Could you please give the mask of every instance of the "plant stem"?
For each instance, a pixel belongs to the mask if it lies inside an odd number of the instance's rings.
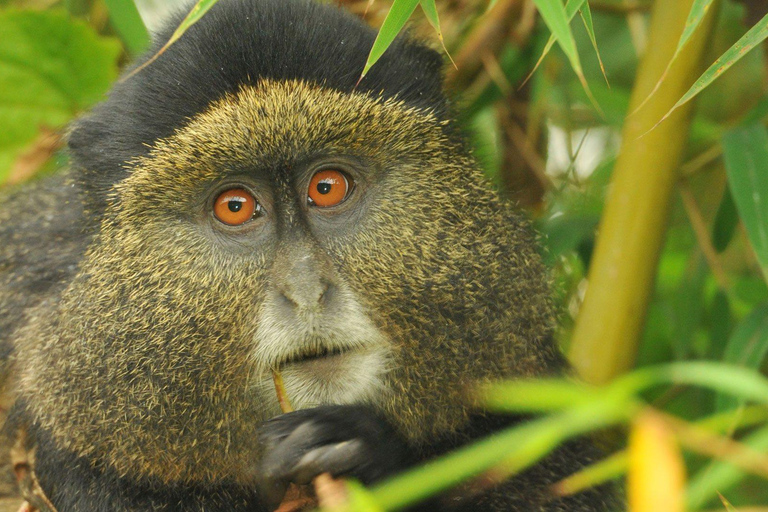
[[[570,359],[583,378],[592,383],[605,383],[633,367],[666,230],[680,163],[689,132],[691,105],[677,111],[653,130],[649,132],[687,90],[699,74],[701,57],[714,23],[718,5],[716,1],[671,68],[660,88],[639,111],[634,112],[655,87],[675,50],[693,0],[655,0],[649,36],[650,45],[640,64],[629,108],[632,113],[625,121],[622,133],[623,145],[615,166],[588,277],[589,285],[575,328],[570,349]]]

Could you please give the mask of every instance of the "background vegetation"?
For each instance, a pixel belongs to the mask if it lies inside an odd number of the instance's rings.
[[[495,479],[522,470],[568,437],[600,430],[612,455],[589,470],[557,485],[552,492],[562,494],[609,479],[626,479],[631,511],[719,510],[768,511],[768,381],[763,377],[768,349],[768,95],[768,71],[763,41],[768,33],[768,1],[759,0],[429,0],[363,0],[339,0],[340,4],[383,30],[374,58],[410,17],[413,32],[446,48],[456,66],[447,67],[447,82],[461,106],[461,120],[474,142],[478,159],[501,192],[528,209],[542,234],[543,255],[551,267],[561,319],[558,337],[584,381],[521,382],[502,384],[478,392],[491,409],[542,413],[535,422],[497,436],[452,457],[369,490],[347,484],[357,510],[388,510],[479,473]],[[146,46],[147,33],[136,6],[129,0],[0,0],[0,183],[18,183],[67,164],[60,147],[67,122],[103,98],[119,69]],[[154,24],[150,0],[137,1],[150,27]],[[216,1],[202,0],[196,16]],[[681,99],[695,99],[672,111]]]

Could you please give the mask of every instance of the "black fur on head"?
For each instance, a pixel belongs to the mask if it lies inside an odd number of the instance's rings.
[[[253,85],[263,78],[281,80],[300,79],[344,92],[355,90],[376,97],[397,98],[414,107],[428,109],[441,120],[448,115],[448,106],[441,85],[442,58],[435,51],[403,37],[398,38],[361,82],[356,86],[377,33],[354,16],[332,5],[323,5],[305,0],[221,0],[154,62],[133,76],[116,84],[108,100],[74,125],[69,137],[69,146],[76,166],[95,175],[90,178],[108,186],[122,178],[125,164],[136,157],[144,155],[154,141],[168,136],[213,102],[245,85]],[[155,54],[170,37],[186,13],[177,13],[156,36],[154,46],[138,61],[139,65]]]

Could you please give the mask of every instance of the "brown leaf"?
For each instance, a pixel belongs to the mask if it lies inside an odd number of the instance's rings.
[[[61,135],[57,132],[46,127],[42,127],[38,136],[32,144],[21,154],[17,158],[11,167],[8,177],[7,183],[12,184],[19,183],[27,180],[36,174],[58,149],[62,147],[63,141]]]

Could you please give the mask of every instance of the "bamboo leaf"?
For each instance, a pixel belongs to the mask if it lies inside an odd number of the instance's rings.
[[[382,25],[370,51],[360,79],[363,78],[391,44],[402,29],[420,2],[420,0],[394,0],[392,5]]]
[[[533,68],[523,82],[523,85],[528,82],[535,72],[540,66],[546,56],[551,50],[557,40],[557,39],[553,31],[542,52]],[[569,24],[578,11],[580,7],[586,3],[586,0],[568,0],[565,7],[566,16]]]
[[[768,15],[766,15],[715,62],[711,65],[661,120],[659,123],[663,122],[670,115],[678,108],[695,97],[710,84],[737,62],[745,55],[768,37]]]
[[[729,340],[724,353],[723,361],[755,370],[759,369],[768,351],[768,304],[764,304],[758,307],[739,324]],[[729,395],[718,394],[716,401],[718,412],[737,408],[743,402]]]
[[[720,500],[725,507],[726,508],[726,512],[738,512],[736,508],[725,498],[722,494],[718,493]]]
[[[533,0],[537,8],[545,23],[561,47],[568,58],[574,70],[581,77],[583,76],[582,69],[576,47],[576,43],[569,25],[569,18],[563,5],[560,0]],[[585,0],[575,0],[573,4],[578,4],[576,11],[583,4]]]
[[[768,279],[768,133],[765,127],[758,123],[754,123],[747,125],[741,125],[726,132],[721,139],[730,190],[765,278]]]
[[[657,385],[669,383],[674,384],[699,386],[762,404],[768,404],[768,379],[756,372],[742,367],[718,362],[700,361],[688,361],[657,366],[642,368],[615,380],[611,387],[627,394],[636,394],[641,391]]]
[[[553,492],[560,496],[566,496],[578,493],[590,487],[594,487],[619,477],[625,473],[629,465],[629,452],[625,449],[614,453],[606,458],[588,466],[553,485]],[[763,406],[750,406],[734,411],[722,412],[697,421],[695,425],[708,432],[722,433],[731,432],[735,429],[746,428],[762,424],[768,420],[768,410]]]
[[[593,399],[597,396],[595,390],[583,384],[562,379],[538,379],[536,380],[517,380],[491,384],[481,389],[479,393],[484,406],[490,410],[512,412],[541,412],[566,409]]]
[[[149,34],[136,6],[133,0],[105,0],[105,4],[109,12],[110,20],[112,24],[131,53],[135,55],[144,51],[148,46],[150,41]]]
[[[692,511],[703,506],[711,499],[717,496],[717,492],[724,492],[740,481],[745,475],[744,471],[738,468],[729,462],[718,460],[713,460],[706,466],[702,468],[690,478],[687,492],[688,504]],[[764,427],[744,438],[740,442],[758,453],[768,451],[768,427]]]
[[[445,53],[455,68],[458,69],[450,54],[446,48],[441,28],[438,14],[436,6],[436,0],[420,0],[420,5],[425,15],[437,34],[439,40]]]
[[[610,398],[589,402],[560,413],[520,424],[450,453],[429,463],[396,476],[374,486],[371,491],[376,502],[385,510],[396,510],[426,498],[501,464],[507,469],[511,467],[518,471],[535,462],[566,439],[626,420],[627,413],[623,403]]]
[[[176,30],[174,32],[169,40],[148,60],[136,68],[123,79],[123,81],[133,76],[152,63],[158,58],[174,43],[192,26],[202,18],[219,0],[198,0]]]
[[[693,4],[676,49],[665,70],[650,93],[640,104],[635,110],[635,112],[641,109],[646,103],[658,90],[665,79],[671,67],[703,19],[712,4],[714,0],[694,0]]]
[[[597,58],[603,76],[608,86],[610,87],[606,72],[599,50],[596,39],[593,22],[591,11],[588,2],[585,1],[582,8],[579,11]]]
[[[606,458],[588,466],[564,479],[553,486],[553,492],[559,496],[567,496],[575,494],[585,490],[591,487],[595,487],[608,481],[616,479],[622,476],[627,470],[629,463],[629,457],[627,451],[623,450],[613,454]]]
[[[602,115],[602,110],[593,95],[584,75],[573,35],[569,23],[575,14],[585,4],[587,0],[575,0],[567,3],[571,5],[567,12],[560,0],[533,0],[543,20],[566,55],[584,90],[595,109]],[[569,15],[571,8],[573,13]]]

